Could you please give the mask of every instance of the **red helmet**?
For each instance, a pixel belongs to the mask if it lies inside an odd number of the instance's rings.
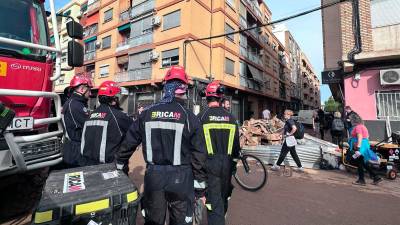
[[[113,97],[120,93],[121,93],[121,88],[116,82],[112,81],[104,81],[99,87],[98,93],[99,97],[100,95],[105,96]]]
[[[75,75],[71,80],[70,82],[70,86],[68,87],[73,88],[78,87],[80,85],[86,85],[91,88],[93,87],[93,85],[91,79],[89,77],[82,75]]]
[[[164,80],[167,81],[171,80],[176,79],[180,80],[186,84],[188,84],[188,77],[185,71],[184,67],[180,66],[172,66],[167,72],[165,77]]]
[[[205,96],[208,97],[215,97],[219,98],[223,97],[225,90],[224,86],[220,84],[220,81],[212,81],[214,82],[209,83],[206,88],[205,92]]]

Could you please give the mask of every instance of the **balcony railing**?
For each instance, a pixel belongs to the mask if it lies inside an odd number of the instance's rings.
[[[257,18],[258,16],[258,19],[262,20],[262,15],[261,11],[258,6],[254,5],[259,3],[254,3],[258,1],[255,1],[247,0],[244,2],[246,2],[248,6],[256,16]]]
[[[87,12],[89,13],[93,11],[98,10],[100,7],[100,0],[98,0],[92,3],[93,4],[88,5]]]
[[[127,50],[127,49],[142,45],[147,44],[152,42],[153,35],[152,31],[151,33],[143,34],[143,35],[127,39],[126,39],[119,43],[118,44],[116,51],[118,52],[119,51]]]
[[[240,18],[239,23],[240,21],[240,26],[245,29],[249,28],[248,27],[247,22],[245,18],[241,16],[239,16]]]
[[[130,19],[129,15],[130,13],[130,9],[126,9],[126,10],[120,13],[120,17],[119,18],[120,22],[126,21]]]
[[[240,84],[243,88],[244,87],[255,90],[260,91],[261,89],[261,84],[253,80],[248,78],[243,75],[240,75]]]
[[[149,0],[134,6],[133,6],[130,14],[131,18],[134,18],[146,13],[149,12],[153,11],[155,8],[155,0]]]
[[[94,25],[90,25],[90,26],[85,28],[83,32],[83,34],[84,38],[88,37],[97,33],[98,31],[98,24],[92,24]]]
[[[257,64],[262,64],[262,61],[258,53],[256,52],[248,51],[247,54],[247,58],[251,61]]]
[[[143,68],[127,71],[120,72],[116,73],[115,78],[115,82],[124,82],[142,80],[147,80],[151,79],[152,71],[151,67],[147,67],[149,68]]]
[[[84,61],[87,61],[94,60],[96,56],[96,52],[94,51],[92,52],[88,52],[84,54]]]

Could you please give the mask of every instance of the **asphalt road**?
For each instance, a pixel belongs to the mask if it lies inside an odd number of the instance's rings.
[[[267,185],[261,190],[257,192],[246,192],[235,183],[235,187],[228,212],[227,224],[232,225],[341,225],[349,224],[376,225],[400,225],[400,216],[399,212],[400,202],[400,180],[393,181],[385,180],[378,186],[369,184],[365,187],[352,186],[351,182],[355,179],[355,175],[339,171],[322,171],[308,170],[302,174],[294,173],[292,177],[281,176],[277,173],[269,170],[269,179]],[[135,154],[131,161],[132,168],[131,177],[138,186],[142,188],[144,165],[140,152]],[[16,219],[1,224],[27,224],[31,216],[25,214],[26,218],[20,217]],[[138,212],[137,225],[143,224],[143,219]]]

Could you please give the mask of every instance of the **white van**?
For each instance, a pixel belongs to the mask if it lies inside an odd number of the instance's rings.
[[[314,117],[314,110],[301,110],[298,112],[298,116],[297,121],[303,124],[308,125],[313,125]]]

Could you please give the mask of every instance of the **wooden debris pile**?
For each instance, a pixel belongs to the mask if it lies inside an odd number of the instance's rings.
[[[280,144],[281,140],[281,132],[284,126],[284,122],[276,118],[269,120],[261,120],[263,119],[258,120],[252,119],[244,121],[243,125],[240,129],[240,145],[243,146],[247,145],[252,146],[258,145],[266,143],[267,144]]]

